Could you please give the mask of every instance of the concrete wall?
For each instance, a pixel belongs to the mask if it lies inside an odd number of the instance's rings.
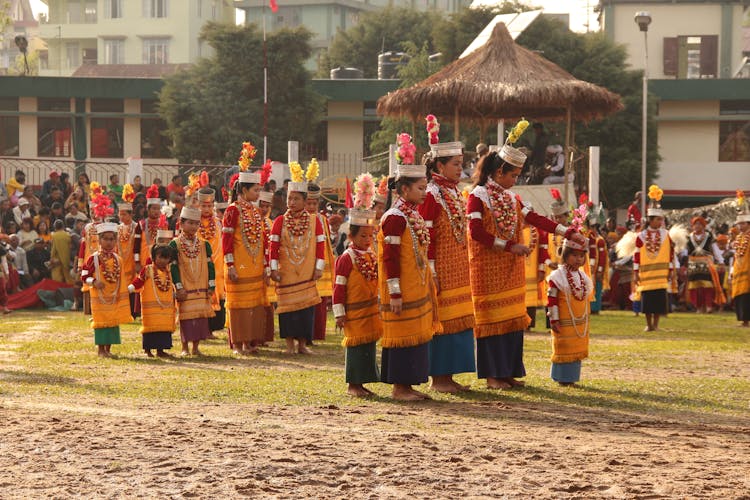
[[[364,103],[360,101],[354,102],[344,102],[328,101],[328,149],[329,153],[334,152],[339,155],[358,155],[361,159],[363,151],[364,122],[361,120],[336,120],[337,117],[345,118],[362,117],[364,112]]]
[[[649,78],[672,78],[663,74],[663,38],[668,37],[699,35],[719,35],[719,69],[728,64],[732,71],[738,67],[742,58],[742,25],[743,9],[739,4],[725,7],[717,3],[681,5],[677,4],[629,3],[619,5],[606,9],[603,17],[604,29],[615,41],[626,45],[628,50],[628,63],[634,68],[644,68],[644,36],[634,21],[634,14],[639,11],[648,11],[652,18],[648,33]],[[731,9],[731,61],[721,60],[723,8]]]
[[[711,191],[731,191],[750,185],[750,162],[719,162],[719,121],[715,120],[719,113],[719,101],[693,101],[689,102],[667,101],[660,104],[659,114],[658,139],[662,159],[658,182],[664,190]],[[699,117],[706,117],[706,121],[670,121],[669,118]]]

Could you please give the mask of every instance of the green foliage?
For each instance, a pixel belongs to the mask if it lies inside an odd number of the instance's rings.
[[[167,78],[160,96],[159,112],[168,124],[167,134],[174,144],[172,152],[182,163],[198,160],[231,164],[235,162],[242,142],[248,139],[262,150],[263,125],[263,58],[262,34],[255,25],[243,26],[208,23],[204,28],[201,36],[215,51],[215,56],[200,61],[188,70]],[[267,35],[269,116],[268,125],[268,158],[285,158],[287,140],[311,141],[322,110],[322,99],[311,90],[310,76],[303,64],[311,55],[311,33],[304,28],[283,29]]]
[[[602,33],[577,34],[572,32],[559,20],[540,17],[517,38],[517,43],[532,50],[540,51],[543,56],[557,64],[577,78],[599,85],[621,95],[625,110],[606,118],[586,124],[576,124],[575,141],[577,148],[582,151],[593,145],[601,146],[600,164],[601,168],[600,187],[602,200],[610,208],[623,207],[631,201],[634,192],[640,189],[642,97],[642,72],[627,69],[625,47],[612,42]],[[655,116],[656,110],[655,99],[649,98],[648,123],[647,182],[655,177],[659,160]]]
[[[331,69],[337,67],[355,67],[363,70],[365,78],[377,78],[377,56],[383,51],[402,51],[406,49],[405,40],[421,48],[426,42],[428,51],[433,51],[432,34],[433,26],[440,20],[440,14],[434,11],[422,12],[411,9],[389,7],[384,9],[371,12],[362,15],[359,23],[345,31],[339,31],[334,38],[327,54],[321,58],[318,73],[320,78],[327,78]]]

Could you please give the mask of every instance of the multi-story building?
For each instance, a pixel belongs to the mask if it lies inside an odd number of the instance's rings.
[[[613,40],[626,45],[631,66],[638,69],[644,69],[646,52],[648,57],[649,90],[658,100],[658,141],[661,158],[658,181],[664,191],[667,204],[678,205],[707,203],[733,194],[736,189],[750,187],[750,80],[740,78],[744,63],[743,19],[750,2],[744,0],[601,0],[599,4],[601,29]],[[638,11],[649,11],[652,21],[648,27],[646,48],[643,33],[633,20]]]
[[[191,63],[202,57],[209,55],[209,47],[199,40],[200,29],[208,21],[214,21],[234,23],[236,10],[229,0],[43,0],[48,6],[48,14],[40,26],[40,37],[46,41],[48,49],[43,59],[41,74],[49,76],[70,76],[82,65],[100,65],[139,64],[158,65]]]
[[[266,18],[266,28],[270,31],[286,27],[292,28],[301,25],[306,27],[314,34],[311,43],[313,50],[312,65],[322,50],[327,48],[338,31],[347,29],[357,24],[362,13],[373,11],[387,7],[406,7],[424,11],[430,10],[450,14],[468,6],[471,0],[285,0],[278,2],[278,11],[271,13],[267,1],[249,0],[235,0],[234,5],[245,13],[245,23],[255,23],[262,26],[264,14]],[[385,47],[388,51],[394,47]]]
[[[21,53],[15,43],[15,37],[19,35],[24,36],[29,43],[28,54],[40,48],[41,41],[36,38],[36,34],[38,23],[34,18],[33,13],[28,0],[11,0],[5,4],[6,9],[4,13],[9,18],[9,22],[5,29],[4,33],[0,34],[0,72],[5,73],[13,73],[17,58]]]

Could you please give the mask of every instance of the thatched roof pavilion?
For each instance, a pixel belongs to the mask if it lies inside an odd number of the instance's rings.
[[[517,119],[526,116],[534,119],[555,120],[571,119],[578,121],[589,121],[622,110],[620,96],[594,84],[579,80],[555,64],[534,52],[515,44],[504,23],[499,23],[485,45],[468,55],[449,64],[433,75],[411,87],[394,91],[378,99],[378,115],[405,116],[415,121],[429,113],[445,118],[452,117],[457,122],[461,119],[477,122]]]

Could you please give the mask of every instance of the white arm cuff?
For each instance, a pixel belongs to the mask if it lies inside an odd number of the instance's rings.
[[[396,245],[400,245],[401,243],[401,237],[399,236],[387,236],[383,239],[386,244]]]
[[[482,217],[482,216],[481,212],[472,212],[469,214],[469,218],[472,219],[481,219]]]
[[[546,266],[542,263],[543,264],[539,264],[538,269],[538,270],[543,271],[544,271],[545,267]]]
[[[429,260],[429,265],[432,272],[433,276],[437,276],[435,260]]]
[[[335,284],[338,285],[347,285],[348,280],[346,276],[340,275],[336,275],[335,280]]]
[[[271,234],[273,235],[270,235],[270,241],[275,242],[279,242],[280,240],[280,236],[275,234]]]
[[[323,259],[317,259],[316,262],[316,266],[315,266],[317,270],[323,271],[325,267],[325,260]]]
[[[88,270],[84,269],[82,270],[81,271],[81,276],[84,277],[88,276]]]
[[[549,296],[547,297],[557,297],[558,295],[558,289],[553,287],[549,287],[547,295]]]
[[[526,218],[530,212],[531,213],[533,211],[533,207],[530,204],[524,203],[524,205],[522,209],[522,214],[524,218]]]
[[[317,242],[324,242],[326,238],[327,237],[323,234],[317,236],[316,239]]]
[[[387,280],[388,290],[390,295],[400,295],[401,293],[400,282],[400,278],[392,278]]]
[[[134,257],[135,262],[140,262],[140,256],[139,254],[135,254]]]
[[[209,280],[208,285],[209,283],[209,287],[215,287],[216,285],[215,280]]]
[[[551,321],[559,321],[559,311],[558,306],[552,306],[549,311],[549,317]]]
[[[184,288],[182,283],[180,281],[179,283],[175,283],[175,288],[178,290],[182,290]]]
[[[227,263],[234,263],[234,258],[232,253],[230,253],[224,255],[224,262]]]
[[[344,304],[333,304],[332,309],[335,318],[345,316],[345,308]]]
[[[128,292],[130,293],[134,293],[135,291],[136,290],[134,285],[130,284],[129,286],[128,284]]]
[[[638,263],[634,263],[633,266],[633,270],[637,270],[639,269],[639,265]]]
[[[425,227],[428,228],[433,228],[434,223],[433,220],[426,220],[425,223]]]
[[[227,233],[234,233],[234,228],[232,227],[223,227],[222,230],[222,232]]]
[[[93,277],[89,277],[87,278],[86,278],[85,282],[90,285],[94,283],[95,279]]]
[[[561,236],[565,236],[565,232],[566,233],[568,228],[565,226],[561,224],[558,224],[555,229],[555,233]]]
[[[493,247],[498,248],[502,250],[505,250],[507,243],[507,241],[499,238],[495,238],[493,245]]]
[[[550,260],[549,258],[545,260],[544,264],[548,266],[552,263],[551,258]]]
[[[270,267],[271,271],[278,271],[279,267],[279,265],[278,260],[272,259],[270,262]]]

